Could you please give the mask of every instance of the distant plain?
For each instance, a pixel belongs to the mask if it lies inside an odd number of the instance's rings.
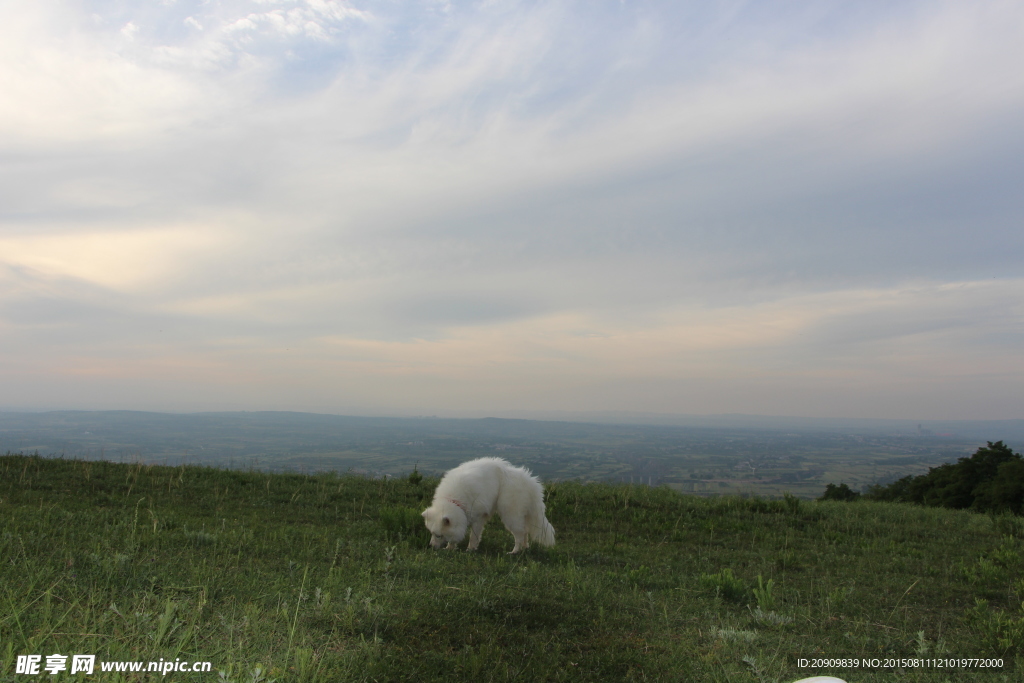
[[[678,419],[676,424],[629,424],[486,418],[480,419],[360,417],[278,412],[171,414],[125,411],[0,413],[0,452],[32,453],[76,459],[175,465],[194,464],[272,472],[349,472],[373,477],[405,475],[415,469],[432,477],[459,463],[477,457],[497,455],[529,468],[547,481],[644,483],[699,495],[738,494],[779,497],[787,493],[803,498],[817,497],[828,482],[843,482],[856,489],[926,472],[928,468],[968,455],[987,440],[1004,440],[1018,451],[1024,441],[1024,421],[924,423],[901,421],[818,421],[736,416]]]

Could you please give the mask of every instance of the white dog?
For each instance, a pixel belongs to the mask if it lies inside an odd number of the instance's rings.
[[[448,549],[452,549],[465,538],[467,529],[471,530],[468,550],[474,550],[478,547],[484,526],[496,512],[506,527],[514,535],[515,545],[512,554],[526,550],[531,539],[545,546],[552,546],[555,541],[555,531],[546,518],[542,487],[538,479],[525,469],[513,466],[502,458],[487,457],[466,462],[447,472],[437,487],[431,506],[422,513],[427,528],[432,534],[431,547],[439,548],[446,543]]]

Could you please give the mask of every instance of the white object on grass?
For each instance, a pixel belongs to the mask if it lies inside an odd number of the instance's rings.
[[[437,487],[431,507],[422,513],[427,528],[432,534],[431,547],[438,548],[446,544],[450,550],[463,540],[468,530],[470,535],[468,550],[474,550],[478,547],[484,526],[496,513],[515,538],[514,554],[524,551],[532,540],[547,547],[555,544],[555,531],[546,518],[542,484],[525,468],[515,467],[503,459],[489,457],[474,460],[464,463],[446,473]]]

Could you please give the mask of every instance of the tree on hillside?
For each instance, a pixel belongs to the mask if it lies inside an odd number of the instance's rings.
[[[909,475],[887,485],[883,486],[879,484],[875,484],[868,487],[865,496],[867,499],[880,501],[897,502],[912,502],[913,500],[910,490],[915,478],[913,475]]]
[[[975,507],[996,512],[1008,511],[1018,515],[1024,513],[1024,460],[1019,456],[1013,460],[1006,461],[999,465],[996,476],[991,480],[980,485],[976,490]]]
[[[861,494],[850,489],[848,485],[843,483],[837,486],[833,483],[828,483],[824,494],[817,500],[833,500],[847,502],[851,502],[857,500]]]
[[[899,501],[958,509],[972,509],[984,511],[1011,510],[1020,514],[1024,500],[1024,460],[1000,440],[978,449],[971,457],[960,458],[957,463],[930,468],[927,474],[914,477],[905,477],[887,486],[872,486],[866,497],[876,500]]]

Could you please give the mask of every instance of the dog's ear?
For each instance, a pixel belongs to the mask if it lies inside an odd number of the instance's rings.
[[[421,514],[422,517],[427,518],[428,514],[428,510],[424,510]]]
[[[447,526],[450,525],[450,521],[449,517],[445,516],[444,518],[443,516],[443,526]]]

